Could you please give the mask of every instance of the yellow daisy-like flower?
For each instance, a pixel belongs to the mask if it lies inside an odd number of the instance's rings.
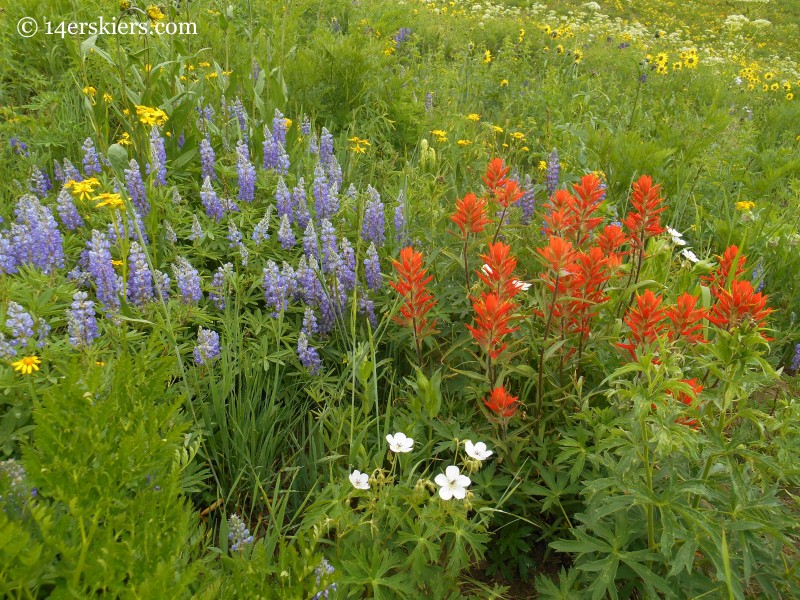
[[[683,62],[684,66],[689,69],[695,69],[698,63],[698,59],[696,55],[688,55]]]
[[[433,135],[437,137],[445,137],[447,133],[446,131],[437,129],[438,130],[432,130],[429,132]]]
[[[582,60],[584,55],[582,51],[578,49],[576,49],[573,54],[574,56],[574,60],[575,64],[579,64]]]
[[[779,88],[779,84],[777,83],[773,83],[772,85],[771,83],[770,90],[773,91],[777,91]]]
[[[107,206],[113,208],[120,208],[124,209],[124,203],[120,195],[115,193],[105,193],[97,195],[92,199],[95,201],[100,201],[96,204],[96,208],[99,208]]]
[[[92,86],[87,86],[83,88],[83,92],[91,98],[93,98],[96,94],[96,90],[97,89]]]
[[[679,62],[674,62],[676,63],[672,63],[672,70],[675,71],[680,71],[683,67],[683,63]]]
[[[769,85],[767,84],[763,84],[762,89],[764,92],[769,91]]]
[[[487,51],[483,53],[483,62],[488,63],[492,62],[492,52],[491,50],[487,50]]]
[[[471,121],[476,122],[480,121],[480,115],[476,113],[472,113],[466,116],[466,118]]]
[[[660,63],[656,69],[657,74],[666,75],[668,72],[666,65]]]
[[[655,60],[656,63],[666,65],[669,59],[669,58],[667,53],[661,52],[656,55]]]
[[[124,146],[131,145],[132,141],[128,132],[123,132],[117,141],[117,143]]]
[[[73,180],[69,180],[64,186],[69,188],[73,196],[81,200],[88,200],[93,193],[97,183],[93,183],[91,179],[89,179],[79,182]]]
[[[496,125],[493,125],[492,128],[495,133],[503,133],[504,131],[505,130],[501,127]]]
[[[510,134],[513,139],[524,141],[525,139],[525,135],[521,132],[513,132]]]
[[[791,92],[790,92],[786,94],[786,100],[790,101],[793,100],[794,96],[795,95]]]
[[[211,66],[210,62],[205,62],[199,62],[198,65],[200,67],[206,68]]]
[[[128,10],[131,8],[131,4],[130,0],[120,0],[119,5],[119,10],[123,12]]]
[[[355,145],[350,147],[350,150],[356,153],[362,154],[365,153],[366,149],[365,147],[358,144]]]
[[[285,129],[287,129],[287,130],[291,128],[293,122],[291,119],[287,118],[285,118],[284,121]]]
[[[11,364],[15,371],[28,375],[35,371],[38,371],[41,360],[37,355],[24,357],[17,361],[12,363]]]
[[[151,21],[156,21],[165,19],[165,15],[160,9],[160,8],[154,5],[150,5],[147,10],[147,14]]]
[[[214,79],[218,77],[218,74],[215,72],[211,72],[205,75],[206,79],[211,80],[209,79]]]
[[[122,111],[125,116],[130,115],[130,110],[127,108],[126,108]]]
[[[472,142],[470,140],[460,139],[458,140],[457,141],[457,145],[463,147],[465,147],[472,144]]]
[[[192,64],[190,64],[186,66],[186,69],[190,72],[194,71],[195,70],[195,66]]]
[[[386,56],[391,56],[395,51],[395,47],[393,44],[388,46],[383,50],[383,54]]]
[[[556,53],[559,54],[563,54],[565,49],[563,45],[559,44],[556,48]]]
[[[547,167],[547,162],[544,160],[540,160],[538,164],[538,169],[541,171],[546,171]]]
[[[752,91],[755,90],[755,85],[753,83],[749,83],[747,87],[748,91]]]
[[[103,94],[103,100],[107,103],[111,103],[113,100],[113,96],[107,92]]]
[[[526,33],[524,28],[520,28],[518,38],[518,43],[520,44],[523,42],[525,34]]]
[[[737,210],[742,211],[749,211],[755,207],[755,203],[751,201],[740,201],[735,204]]]
[[[119,267],[123,265],[123,261],[121,260],[113,260],[112,258],[111,262],[112,266],[117,267]]]
[[[771,72],[768,72],[764,74],[764,79],[767,81],[769,81],[774,78],[775,74]]]
[[[521,149],[521,151],[527,152],[529,151],[529,147],[525,146],[524,145]]]
[[[509,83],[508,79],[502,79],[500,82],[500,86],[503,87],[507,87]]]

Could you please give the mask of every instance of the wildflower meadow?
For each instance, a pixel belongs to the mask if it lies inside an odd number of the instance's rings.
[[[0,6],[0,596],[7,598],[521,599],[800,598],[800,99],[800,8],[790,1],[270,0],[103,1],[21,0]]]

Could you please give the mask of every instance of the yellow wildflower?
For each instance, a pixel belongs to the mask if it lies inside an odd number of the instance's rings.
[[[35,371],[38,371],[41,360],[37,355],[24,357],[17,361],[12,363],[14,370],[23,374],[28,375]]]
[[[773,83],[770,87],[771,91],[777,91],[779,88],[779,84],[777,83]]]
[[[527,146],[523,146],[522,148],[521,146],[521,151],[527,152],[529,151],[529,147]]]
[[[288,130],[290,128],[291,128],[293,122],[291,119],[287,118],[285,118],[284,121],[285,128]]]
[[[466,116],[466,118],[471,121],[476,122],[480,121],[480,115],[476,113],[472,113]]]
[[[113,100],[113,96],[107,92],[103,94],[103,100],[107,103],[111,103]]]
[[[544,160],[540,160],[538,164],[538,169],[541,171],[546,171],[547,167],[547,162]]]
[[[668,54],[661,52],[656,55],[655,61],[657,64],[661,64],[666,65],[668,61]]]
[[[83,88],[83,92],[91,98],[93,98],[96,94],[96,90],[97,89],[92,86],[87,86]]]
[[[564,52],[564,46],[560,44],[556,47],[556,53],[559,54],[563,54]]]
[[[96,204],[96,208],[108,206],[112,208],[124,208],[124,203],[120,195],[115,193],[105,193],[97,195],[92,199],[95,201],[100,201]]]
[[[199,62],[198,65],[200,67],[206,68],[211,66],[212,65],[208,62],[204,62],[206,61],[202,62]]]
[[[518,38],[518,43],[520,44],[523,42],[525,34],[526,33],[524,28],[520,28]]]
[[[492,61],[492,57],[491,52],[488,48],[484,53],[484,57],[483,61],[488,64]]]
[[[683,62],[684,66],[689,69],[693,69],[697,67],[698,61],[697,56],[693,55],[689,55]]]
[[[500,86],[503,87],[507,87],[509,83],[508,79],[502,79],[500,82]]]
[[[793,100],[794,96],[792,92],[788,92],[785,97],[787,101],[789,101]]]
[[[92,178],[79,182],[70,179],[64,186],[68,187],[73,195],[74,196],[81,200],[88,200],[93,192],[95,187],[98,183],[96,179]]]
[[[208,80],[217,78],[218,76],[219,75],[215,72],[210,72],[205,76]]]
[[[493,125],[492,128],[495,133],[503,133],[503,131],[504,131],[502,127],[495,125]]]
[[[735,204],[737,210],[742,211],[749,211],[755,207],[755,203],[751,201],[740,201]]]
[[[160,8],[154,5],[150,5],[147,10],[147,14],[151,21],[163,20],[165,17],[164,13],[160,9]]]
[[[437,129],[438,130],[431,130],[430,132],[433,136],[438,137],[445,137],[447,133],[446,131]]]
[[[128,132],[123,132],[117,141],[117,143],[124,146],[131,145],[132,143],[130,136]]]
[[[468,140],[463,139],[459,139],[457,142],[458,145],[462,147],[465,147],[472,144],[472,142]]]
[[[514,139],[524,141],[525,139],[525,135],[521,132],[513,132],[510,134]]]
[[[674,62],[672,66],[673,71],[679,71],[682,69],[683,65],[683,63],[679,62]]]
[[[111,260],[111,262],[112,266],[117,267],[124,265],[122,260]]]
[[[575,64],[579,64],[582,60],[584,55],[582,51],[578,49],[576,49],[573,54],[574,56],[574,60]]]
[[[659,64],[656,69],[657,74],[665,75],[669,72],[665,64]]]

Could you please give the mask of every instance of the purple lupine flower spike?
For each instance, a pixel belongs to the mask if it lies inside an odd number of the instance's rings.
[[[157,126],[153,126],[150,133],[150,147],[151,161],[149,164],[149,173],[154,175],[154,186],[167,186],[166,177],[167,173],[166,166],[166,159],[167,161],[164,139]]]
[[[118,312],[120,307],[120,291],[121,287],[120,280],[113,267],[109,241],[106,235],[93,229],[91,240],[87,241],[88,270],[96,287],[97,298],[102,304],[107,314],[112,314]]]
[[[132,241],[130,248],[128,262],[129,273],[128,277],[127,294],[127,299],[129,303],[137,307],[141,307],[154,299],[153,278],[144,253],[138,242]]]
[[[29,264],[40,269],[46,274],[51,274],[55,269],[64,267],[63,240],[50,208],[42,204],[39,199],[32,195],[25,195],[19,200],[15,210],[16,219],[8,235],[8,249],[1,249],[3,270],[8,273],[16,272],[18,266]],[[11,252],[11,256],[6,255],[7,250]]]
[[[292,192],[294,212],[294,221],[301,230],[305,230],[311,219],[306,195],[304,178],[301,177]]]
[[[135,159],[130,159],[129,168],[124,170],[125,184],[132,203],[139,213],[145,216],[150,213],[150,205],[147,198],[144,184],[138,163]]]
[[[269,228],[273,209],[272,205],[269,205],[263,218],[259,221],[254,229],[251,239],[259,246],[263,242],[270,238],[269,232]]]
[[[398,195],[397,205],[394,211],[394,216],[395,238],[398,244],[404,245],[408,239],[408,235],[406,229],[406,204],[405,193],[401,190]]]
[[[198,271],[183,257],[178,257],[175,264],[172,267],[181,300],[184,304],[190,304],[199,302],[202,298],[201,281]]]
[[[201,160],[201,177],[204,181],[206,177],[210,177],[212,179],[216,179],[217,177],[215,170],[215,153],[208,137],[208,135],[201,140],[199,152]]]
[[[204,181],[200,194],[201,200],[207,215],[218,222],[223,218],[225,210],[214,189],[211,183],[211,179],[207,176]]]
[[[546,186],[548,194],[548,197],[552,196],[558,188],[560,169],[559,157],[556,149],[554,148],[548,158],[546,170]]]
[[[308,337],[305,333],[301,332],[298,337],[298,342],[297,351],[298,357],[302,365],[309,370],[312,375],[316,375],[318,373],[321,366],[321,359],[317,350],[313,347],[309,345]]]
[[[67,311],[67,318],[69,341],[72,346],[78,348],[89,347],[99,335],[94,302],[88,298],[88,293],[81,291],[77,291],[73,296],[73,301]]]
[[[296,240],[290,224],[288,215],[284,214],[281,218],[278,234],[278,239],[283,249],[288,250],[295,246]]]
[[[378,247],[383,246],[385,239],[385,221],[384,206],[379,194],[376,189],[369,185],[368,192],[370,198],[367,202],[362,225],[362,238],[369,242],[373,242]]]
[[[82,219],[75,206],[70,193],[67,188],[62,188],[57,199],[57,211],[65,229],[72,231],[81,227],[85,224]]]
[[[194,362],[198,365],[204,365],[211,362],[220,355],[220,341],[219,334],[212,330],[200,327],[198,330],[198,337],[197,344],[193,350]]]
[[[293,202],[293,198],[291,193],[286,185],[284,178],[281,175],[278,180],[275,196],[276,200],[276,205],[278,218],[280,219],[284,216],[288,216],[289,220],[293,221],[294,217]]]
[[[243,201],[248,202],[252,202],[255,197],[255,184],[256,172],[254,167],[249,158],[249,151],[246,143],[240,140],[237,144],[237,161],[238,183],[239,187],[238,198]]]
[[[381,288],[383,282],[379,257],[376,249],[374,243],[371,243],[368,249],[364,260],[365,276],[368,288],[372,290],[377,290]]]
[[[83,144],[82,148],[84,152],[84,155],[82,163],[84,168],[84,173],[85,177],[90,177],[96,174],[100,174],[102,170],[99,159],[92,140],[87,137]]]
[[[33,329],[34,321],[31,315],[25,311],[21,305],[11,300],[8,304],[6,326],[12,330],[12,335],[14,339],[10,342],[11,346],[27,347],[29,340],[33,337],[34,333]]]

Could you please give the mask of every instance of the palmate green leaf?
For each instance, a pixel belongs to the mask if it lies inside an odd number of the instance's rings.
[[[685,541],[676,554],[672,562],[672,566],[668,574],[668,577],[673,577],[677,575],[683,570],[690,572],[693,564],[698,545],[696,541],[692,539]]]

